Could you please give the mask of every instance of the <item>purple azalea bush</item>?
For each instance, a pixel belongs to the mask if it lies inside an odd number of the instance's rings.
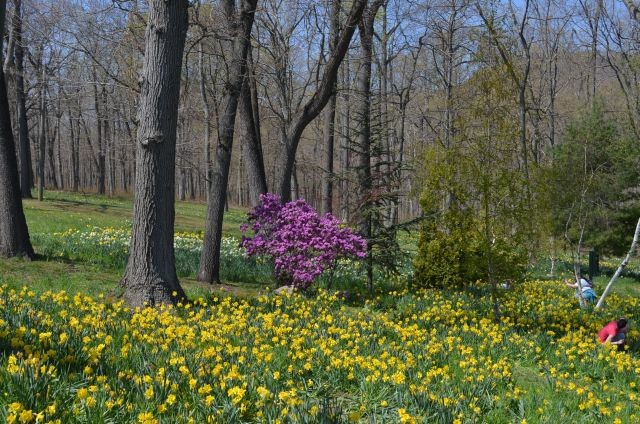
[[[273,260],[276,278],[282,283],[301,289],[307,289],[326,269],[334,267],[339,258],[365,258],[367,248],[366,240],[352,232],[349,228],[341,226],[340,221],[330,213],[320,216],[305,200],[301,199],[283,204],[277,195],[269,193],[260,196],[261,204],[248,214],[248,223],[240,228],[245,234],[249,229],[253,231],[253,237],[243,236],[242,245],[250,256],[256,255],[268,257]]]

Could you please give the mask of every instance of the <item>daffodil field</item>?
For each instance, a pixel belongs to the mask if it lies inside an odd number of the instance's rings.
[[[87,226],[83,228],[71,228],[67,230],[50,234],[39,234],[35,236],[35,241],[41,246],[41,251],[48,256],[72,259],[120,269],[126,265],[129,243],[131,235],[129,228],[104,228]],[[174,243],[178,276],[186,276],[195,274],[197,270],[202,246],[202,233],[189,232],[175,233]],[[265,268],[256,270],[256,262],[247,258],[243,250],[239,245],[239,240],[233,237],[223,237],[221,248],[221,258],[228,277],[234,277],[233,273],[238,272],[238,268],[250,264],[258,276],[269,276],[270,270]]]
[[[27,287],[21,290],[0,287],[0,419],[7,422],[115,423],[248,422],[363,422],[507,423],[514,422],[638,422],[640,418],[640,361],[636,352],[619,352],[596,344],[595,334],[612,313],[624,314],[633,322],[639,322],[640,308],[637,298],[610,297],[606,312],[583,311],[558,283],[533,281],[504,291],[501,300],[502,322],[493,322],[490,299],[482,294],[484,287],[457,293],[429,291],[414,295],[398,291],[370,300],[361,308],[346,307],[337,297],[321,291],[316,297],[268,294],[249,300],[218,296],[175,307],[129,311],[123,304],[62,292],[36,294]],[[638,329],[633,327],[628,338],[638,340]]]
[[[35,234],[34,239],[42,253],[52,258],[59,258],[80,261],[117,269],[124,269],[127,259],[130,236],[130,228],[105,228],[85,226],[48,234]],[[221,267],[222,279],[227,280],[266,284],[272,280],[273,266],[259,258],[251,258],[247,256],[244,248],[240,247],[240,241],[237,237],[227,236],[222,238],[221,251]],[[200,232],[177,232],[174,238],[174,247],[177,272],[181,278],[197,274],[204,235]],[[360,268],[361,263],[346,259],[339,259],[331,277],[335,281],[351,285],[355,282],[362,282],[365,277]],[[411,266],[407,260],[405,277]],[[325,274],[324,279],[330,278]]]
[[[36,250],[47,259],[29,265],[14,261],[0,262],[0,314],[0,423],[531,423],[640,423],[640,303],[637,296],[609,295],[604,310],[581,309],[572,291],[559,281],[527,281],[499,291],[500,321],[496,322],[489,287],[472,283],[462,291],[431,290],[412,293],[410,261],[396,277],[376,276],[376,295],[345,299],[344,290],[364,292],[364,277],[357,261],[342,260],[333,272],[335,291],[325,291],[327,275],[308,294],[275,294],[272,264],[246,256],[235,233],[222,239],[222,280],[255,286],[248,292],[224,292],[195,287],[203,297],[178,306],[130,310],[113,291],[127,259],[130,230],[126,220],[96,213],[93,203],[81,203],[86,215],[74,217],[35,208],[31,212]],[[204,212],[192,205],[180,205],[191,215],[181,215],[181,230],[175,236],[176,264],[183,283],[196,273],[203,235],[185,217],[197,222]],[[596,333],[605,323],[622,315],[631,321],[627,351],[620,352],[596,342]],[[90,297],[71,282],[93,271],[102,273],[84,288],[97,295]],[[129,209],[106,203],[107,211]],[[629,281],[624,293],[637,293]],[[636,258],[628,270],[640,269]],[[53,270],[57,276],[34,275]],[[615,259],[604,266],[618,267]]]

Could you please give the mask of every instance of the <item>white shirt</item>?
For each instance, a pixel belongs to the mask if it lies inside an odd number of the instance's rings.
[[[581,290],[583,293],[588,290],[592,289],[591,285],[589,283],[586,279],[582,278],[580,280],[580,284]]]

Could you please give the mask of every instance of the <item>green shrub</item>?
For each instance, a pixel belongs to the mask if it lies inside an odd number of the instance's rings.
[[[499,283],[521,277],[526,270],[527,260],[526,250],[507,237],[493,234],[490,238],[482,233],[482,223],[472,218],[456,212],[448,212],[439,227],[433,219],[423,225],[418,250],[414,263],[415,272],[413,284],[415,288],[447,288],[462,289],[466,284],[478,281],[483,281]]]

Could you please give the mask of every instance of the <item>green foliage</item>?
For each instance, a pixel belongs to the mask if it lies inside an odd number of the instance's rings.
[[[475,265],[479,256],[477,240],[469,240],[469,225],[460,217],[454,216],[457,214],[449,213],[445,228],[439,228],[435,220],[429,220],[424,223],[419,244],[418,254],[414,261],[415,273],[414,277],[415,285],[419,287],[438,288],[462,288],[466,282],[475,281],[481,278],[481,274]]]
[[[469,220],[471,224],[451,219],[445,223],[447,229],[439,229],[435,226],[433,221],[425,223],[419,244],[419,252],[414,261],[415,273],[414,279],[416,286],[430,288],[462,288],[467,284],[480,280],[499,282],[522,277],[525,273],[527,261],[527,252],[523,247],[504,236],[490,240],[485,240],[479,232],[473,230],[473,223],[478,224],[475,220]]]
[[[469,84],[468,107],[456,120],[457,131],[452,145],[435,144],[425,149],[421,204],[425,214],[418,254],[414,262],[416,285],[420,287],[458,287],[480,279],[495,285],[505,279],[516,279],[522,277],[527,257],[527,243],[531,242],[536,214],[531,193],[531,181],[520,167],[520,157],[517,120],[512,114],[513,104],[511,94],[504,83],[504,69],[485,69],[477,74]]]
[[[605,113],[602,104],[596,103],[592,109],[582,112],[574,122],[570,123],[560,145],[553,150],[553,163],[550,172],[550,194],[554,220],[553,231],[558,236],[568,238],[572,244],[577,245],[582,234],[582,245],[595,248],[604,253],[623,254],[628,248],[640,208],[640,200],[636,189],[640,180],[640,147],[637,142],[627,135],[613,119]]]

